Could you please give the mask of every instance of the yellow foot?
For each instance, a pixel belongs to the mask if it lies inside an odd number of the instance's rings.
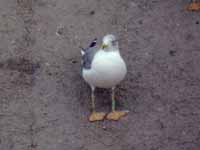
[[[92,122],[96,121],[100,121],[104,119],[106,115],[106,113],[102,112],[92,112],[92,113],[89,117],[89,121]]]
[[[187,6],[186,9],[189,11],[200,11],[200,2],[193,2]]]
[[[106,118],[109,120],[112,120],[117,121],[122,117],[128,114],[128,111],[113,111],[109,113]]]

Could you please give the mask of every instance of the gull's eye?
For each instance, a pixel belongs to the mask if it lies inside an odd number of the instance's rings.
[[[112,41],[112,45],[114,45],[114,47],[117,43],[117,40],[113,40],[115,41]]]

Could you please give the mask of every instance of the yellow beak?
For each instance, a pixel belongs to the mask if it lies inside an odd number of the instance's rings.
[[[101,47],[103,49],[107,48],[109,46],[105,44],[102,44]]]

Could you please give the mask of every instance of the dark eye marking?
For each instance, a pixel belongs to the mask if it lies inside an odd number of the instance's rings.
[[[112,45],[116,45],[117,44],[117,40],[113,40],[112,43]]]

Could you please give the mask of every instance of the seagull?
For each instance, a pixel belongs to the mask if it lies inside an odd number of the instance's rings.
[[[82,56],[82,75],[84,80],[88,83],[91,88],[92,111],[92,112],[90,116],[89,115],[89,120],[90,122],[103,120],[105,117],[109,120],[113,120],[117,121],[128,113],[128,111],[117,111],[116,108],[115,91],[116,85],[117,85],[124,79],[127,72],[127,68],[125,63],[123,59],[120,54],[117,38],[113,35],[112,34],[108,34],[103,37],[102,46],[101,44],[100,49],[97,45],[97,39],[94,39],[88,47],[84,49],[82,48],[81,52]],[[96,88],[103,88],[107,89],[111,88],[112,90],[111,96],[112,100],[112,110],[111,112],[107,114],[104,112],[97,112],[95,108],[95,95],[94,93]]]

